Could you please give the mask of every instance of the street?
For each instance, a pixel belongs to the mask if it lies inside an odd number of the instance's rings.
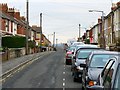
[[[70,69],[71,66],[65,65],[65,51],[64,51],[61,49],[60,49],[58,50],[57,51],[43,57],[38,59],[38,60],[35,61],[25,67],[21,70],[17,72],[13,75],[7,79],[6,80],[3,84],[3,88],[62,88],[60,89],[67,88],[78,88],[80,89],[82,84],[73,82],[73,80]]]

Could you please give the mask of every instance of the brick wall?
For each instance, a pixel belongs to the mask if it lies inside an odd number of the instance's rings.
[[[14,15],[15,18],[19,20],[21,19],[20,16],[20,12],[15,12]]]
[[[20,34],[25,35],[25,29],[22,25],[18,25],[17,28],[17,34]]]
[[[5,23],[6,23],[5,19],[1,19],[1,30],[5,31]]]

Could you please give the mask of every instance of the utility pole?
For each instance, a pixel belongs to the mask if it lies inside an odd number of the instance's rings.
[[[29,4],[28,0],[27,0],[26,5],[26,16],[27,20],[26,25],[27,23],[26,28],[26,55],[28,55],[28,38],[29,34],[28,36],[29,32],[29,10],[28,6],[29,8]]]
[[[79,36],[78,40],[80,43],[80,35],[81,29],[80,31],[81,25],[79,23]]]
[[[56,39],[56,49],[57,47],[58,39]]]
[[[53,38],[53,47],[54,49],[55,39],[55,33],[54,31]]]
[[[42,13],[40,13],[40,53],[42,50]]]

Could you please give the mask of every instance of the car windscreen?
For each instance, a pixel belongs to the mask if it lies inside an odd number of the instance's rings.
[[[70,51],[74,51],[75,49],[75,47],[71,47],[67,50]]]
[[[77,53],[76,58],[81,59],[86,59],[93,50],[86,49],[82,49],[84,50],[81,50]]]
[[[116,75],[114,87],[115,89],[120,90],[120,64],[119,64]]]
[[[103,68],[109,59],[109,58],[115,56],[112,54],[94,54],[92,58],[90,63],[90,67],[95,68]]]

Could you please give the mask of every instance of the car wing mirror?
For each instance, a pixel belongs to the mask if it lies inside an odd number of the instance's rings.
[[[85,64],[80,64],[80,67],[86,68],[88,66]]]
[[[73,59],[76,59],[75,55],[74,57],[73,55]]]
[[[74,54],[74,52],[71,53]]]

